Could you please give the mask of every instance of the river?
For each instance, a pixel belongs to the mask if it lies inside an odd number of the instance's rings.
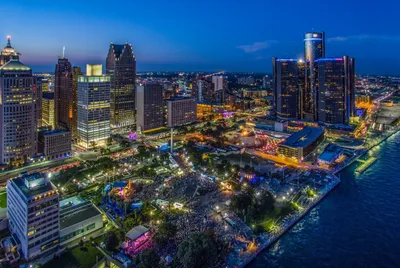
[[[335,189],[317,206],[294,227],[288,232],[272,247],[258,256],[248,267],[254,268],[259,267],[338,267],[342,268],[353,267],[400,267],[400,131],[379,146],[368,153],[377,156],[378,160],[361,175],[354,174],[357,162],[340,172],[342,183]]]

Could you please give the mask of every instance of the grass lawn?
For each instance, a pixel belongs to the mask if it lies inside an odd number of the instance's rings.
[[[96,263],[96,256],[98,256],[98,262],[102,259],[104,255],[96,248],[89,242],[87,241],[83,247],[78,246],[63,253],[59,258],[55,258],[43,266],[46,268],[54,268],[52,267],[61,268],[80,268],[93,267]]]
[[[0,208],[6,208],[7,204],[7,195],[6,193],[2,193],[1,195],[0,193]]]

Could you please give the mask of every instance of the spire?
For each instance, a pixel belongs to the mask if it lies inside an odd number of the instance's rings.
[[[62,55],[63,60],[65,57],[65,46],[63,46]]]
[[[7,46],[5,47],[9,48],[13,47],[11,45],[11,37],[9,34],[7,37]]]

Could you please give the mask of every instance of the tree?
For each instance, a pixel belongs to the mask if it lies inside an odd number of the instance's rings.
[[[153,241],[159,246],[164,246],[168,243],[169,239],[174,237],[176,235],[177,229],[176,225],[175,225],[172,223],[165,221],[159,225],[157,230],[153,236]]]
[[[158,267],[160,263],[160,259],[161,260],[159,256],[154,249],[144,249],[136,259],[136,261],[138,265],[139,268],[151,268]]]
[[[116,249],[119,245],[120,243],[118,235],[115,230],[112,230],[108,232],[105,237],[104,242],[107,249],[108,250],[112,250]]]
[[[177,256],[179,260],[185,268],[195,268],[208,267],[216,262],[218,258],[220,252],[220,248],[218,246],[218,242],[212,232],[206,231],[207,232],[195,233],[190,234],[188,238],[179,244]]]

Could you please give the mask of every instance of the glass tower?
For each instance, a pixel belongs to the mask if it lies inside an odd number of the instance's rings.
[[[302,119],[310,120],[313,121],[317,119],[317,101],[315,69],[314,65],[316,60],[325,57],[325,32],[307,32],[304,37],[304,53],[306,65],[305,74],[305,83],[304,92],[300,95],[302,95],[301,105],[302,109],[301,115]]]

